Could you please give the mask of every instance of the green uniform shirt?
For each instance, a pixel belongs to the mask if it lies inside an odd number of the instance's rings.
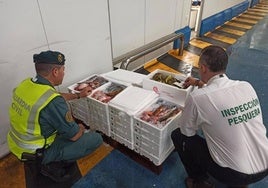
[[[68,106],[64,98],[60,96],[53,99],[40,113],[39,124],[40,122],[41,128],[41,134],[46,138],[50,136],[51,134],[57,130],[58,136],[68,139],[68,140],[72,138],[79,131],[79,127],[77,123],[71,118],[70,117],[71,114]],[[48,85],[52,86],[49,81],[39,75],[38,75],[32,80],[36,83]]]

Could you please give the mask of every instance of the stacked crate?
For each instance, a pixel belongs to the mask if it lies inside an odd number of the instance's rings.
[[[156,98],[159,96],[154,92],[137,87],[130,86],[123,91],[113,100],[108,104],[109,116],[110,125],[111,133],[111,138],[126,146],[131,149],[134,149],[133,126],[133,118],[135,114]]]
[[[175,109],[180,109],[184,106],[186,98],[193,88],[191,86],[185,89],[183,87],[185,76],[161,70],[156,70],[146,76],[123,70],[117,70],[98,76],[104,78],[107,82],[93,90],[91,95],[85,98],[71,101],[70,104],[74,117],[82,121],[93,129],[100,131],[109,137],[151,160],[156,166],[161,165],[166,158],[167,158],[174,148],[171,138],[171,132],[179,126],[178,122],[181,115],[181,111],[176,111],[176,114],[172,115],[164,125],[154,124],[141,117],[141,114],[149,109],[160,101],[166,101],[167,103],[176,107]],[[94,95],[99,91],[105,90],[113,82],[126,86],[127,87],[108,102],[104,102]],[[153,80],[153,76],[158,73],[161,73],[167,78],[171,76],[176,78],[176,81],[180,84],[175,86]],[[70,92],[75,93],[74,89],[76,84],[68,88]],[[79,81],[82,82],[89,79],[89,78]],[[93,75],[95,78],[97,75]]]
[[[85,98],[77,99],[76,99],[69,101],[69,105],[71,109],[73,116],[77,119],[81,120],[81,121],[92,129],[95,129],[92,118],[92,116],[90,116],[91,112],[91,108],[88,104],[88,99],[86,96]],[[93,82],[98,79],[103,79],[103,83],[102,83],[94,88],[95,89],[106,83],[108,83],[108,80],[103,78],[103,77],[97,75],[93,75],[91,76],[86,78],[68,87],[68,91],[71,93],[78,93],[80,92],[75,89],[79,84],[89,82]]]
[[[148,158],[156,165],[160,165],[168,156],[172,151],[175,148],[171,139],[171,133],[179,126],[178,122],[181,115],[181,111],[170,121],[163,127],[158,127],[154,125],[140,119],[137,113],[134,119],[134,150],[144,156]],[[160,98],[173,103],[182,109],[189,94],[193,89],[193,87],[184,88],[183,84],[187,76],[187,75],[175,73],[158,69],[149,74],[143,80],[143,88],[146,89],[151,90],[159,94]],[[154,80],[160,75],[160,79]]]
[[[90,112],[90,108],[89,110],[87,103],[88,105],[87,98],[82,98],[80,99],[76,99],[69,101],[68,102],[72,112],[73,117],[79,120],[80,120],[88,126],[90,126],[91,121],[89,116]]]
[[[165,101],[164,99],[158,98],[140,112],[135,115],[134,120],[134,151],[146,157],[151,160],[154,164],[158,166],[167,158],[174,148],[171,138],[171,133],[174,129],[178,128],[178,121],[181,114],[181,107],[171,102]],[[153,124],[153,123],[145,121],[140,118],[142,113],[145,111],[152,111],[153,107],[151,107],[160,101],[163,101],[164,103],[168,103],[168,105],[172,105],[178,109],[174,115],[170,117],[169,121],[166,124],[162,125]]]
[[[110,129],[110,122],[108,109],[108,105],[109,101],[105,102],[106,101],[101,101],[101,99],[96,99],[93,97],[96,92],[100,91],[107,92],[107,88],[111,87],[112,86],[117,86],[123,89],[124,89],[128,86],[121,85],[123,84],[119,84],[112,82],[110,82],[106,84],[95,90],[88,98],[88,107],[90,110],[90,114],[89,114],[91,122],[93,126],[96,130],[100,131],[106,135],[109,136],[111,136]],[[119,91],[118,93],[115,97],[120,93]]]

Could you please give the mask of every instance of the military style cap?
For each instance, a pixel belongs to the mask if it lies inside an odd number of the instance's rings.
[[[61,53],[56,51],[52,51],[48,50],[50,51],[46,51],[39,53],[41,54],[35,54],[33,55],[33,59],[34,63],[39,64],[43,63],[44,65],[45,63],[49,64],[64,65],[65,63],[65,56]]]

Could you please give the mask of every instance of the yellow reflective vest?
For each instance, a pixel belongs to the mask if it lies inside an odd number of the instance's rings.
[[[44,147],[45,144],[50,145],[54,141],[56,134],[55,133],[45,140],[41,134],[41,130],[39,122],[39,115],[41,110],[48,105],[51,100],[60,95],[55,89],[50,86],[46,85],[39,84],[32,82],[30,78],[28,78],[21,83],[18,87],[13,90],[13,94],[12,101],[11,105],[9,109],[9,116],[11,125],[10,130],[7,136],[8,143],[10,151],[14,154],[20,159],[22,152],[35,153],[36,149]]]

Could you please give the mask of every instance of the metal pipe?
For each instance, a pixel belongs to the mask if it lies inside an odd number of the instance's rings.
[[[173,33],[169,35],[168,35],[157,40],[147,44],[141,47],[131,51],[123,55],[118,57],[113,60],[113,64],[121,63],[120,68],[123,69],[127,70],[129,64],[139,58],[149,53],[158,49],[171,42],[172,42],[177,39],[180,39],[180,46],[178,54],[180,57],[183,53],[184,41],[184,37],[183,33]]]

